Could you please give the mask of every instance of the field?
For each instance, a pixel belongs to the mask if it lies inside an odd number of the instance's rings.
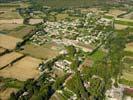
[[[125,51],[128,51],[133,52],[133,41],[132,43],[128,43],[126,46]]]
[[[62,20],[68,17],[68,14],[57,14],[56,17],[57,21],[60,20]]]
[[[33,30],[33,26],[28,26],[24,25],[16,28],[7,35],[9,35],[14,37],[23,39],[26,35],[27,35]]]
[[[6,49],[0,47],[0,54],[4,53],[6,50]]]
[[[8,88],[4,90],[1,90],[0,93],[0,100],[8,100],[10,96],[10,95],[12,92],[16,92],[18,90],[14,88]]]
[[[121,18],[116,18],[115,23],[118,24],[124,25],[133,26],[133,20]]]
[[[11,7],[3,5],[0,4],[0,19],[13,19],[17,18],[15,19],[22,18],[16,10],[16,7]]]
[[[38,19],[40,18],[36,19],[31,19],[29,20],[29,24],[33,25],[36,24],[43,22],[43,19]]]
[[[12,52],[7,54],[6,54],[2,56],[0,56],[0,68],[4,67],[10,64],[15,60],[23,56],[24,55],[16,52]]]
[[[0,24],[0,31],[9,31],[13,30],[18,27],[22,26],[22,24],[10,24],[4,23],[6,24]]]
[[[116,30],[120,30],[124,29],[128,27],[127,25],[115,24],[115,28]]]
[[[13,18],[15,19],[2,19],[0,20],[0,24],[23,24],[23,19],[17,19]]]
[[[46,59],[54,57],[58,55],[58,51],[57,50],[53,50],[50,46],[51,45],[49,45],[45,47],[41,46],[37,46],[33,44],[27,44],[24,46],[24,50],[22,51],[21,52],[28,55],[38,58],[42,59]]]
[[[0,34],[0,47],[2,47],[6,49],[9,49],[10,50],[15,48],[18,42],[22,42],[22,39],[17,38],[10,36],[2,34]]]
[[[1,3],[0,6],[0,19],[18,19],[23,18],[18,14],[20,13],[15,10],[19,7],[24,8],[29,6],[31,4],[24,2],[26,3],[22,2],[21,3],[19,2],[15,2],[13,3]]]
[[[116,17],[121,14],[125,13],[125,11],[114,9],[113,9],[109,10],[109,12],[105,15]]]
[[[15,11],[11,11],[9,10],[7,11],[0,11],[0,19],[18,19],[22,18],[19,14],[19,13]]]
[[[131,12],[127,14],[121,17],[128,19],[133,19],[133,12]]]
[[[9,66],[1,70],[0,71],[0,76],[7,78],[7,77],[10,78],[18,79],[19,80],[24,81],[30,78],[38,78],[39,74],[38,66],[41,62],[41,60],[35,58],[29,57],[31,56],[27,56],[23,58],[12,65],[11,67]]]
[[[133,81],[133,72],[124,72],[123,74],[123,78],[130,81]]]

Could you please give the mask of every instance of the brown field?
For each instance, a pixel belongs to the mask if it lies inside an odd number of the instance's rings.
[[[124,11],[115,9],[111,9],[106,15],[107,15],[111,16],[116,17],[121,14],[126,12]]]
[[[0,34],[0,47],[7,48],[5,49],[10,49],[10,50],[15,48],[17,43],[20,42],[24,41],[21,39],[10,36],[2,34]]]
[[[10,35],[17,38],[22,38],[22,39],[27,35],[33,30],[33,26],[22,26],[18,27],[18,29],[14,30],[7,35]],[[19,30],[19,28],[20,28],[20,29]]]
[[[26,44],[23,51],[21,51],[22,53],[27,54],[36,58],[45,59],[51,58],[57,56],[58,55],[58,51],[57,50],[53,50],[52,47],[47,46],[45,47],[41,46],[37,46],[33,44]]]
[[[16,19],[18,18],[14,19],[16,18],[10,19],[12,18],[8,19],[3,19],[5,18],[1,19],[0,20],[0,24],[23,24],[23,19]]]
[[[8,88],[2,91],[0,91],[0,100],[8,100],[10,96],[10,95],[12,92],[16,92],[18,90],[14,88]]]
[[[133,12],[130,13],[125,15],[122,17],[128,19],[133,19]]]
[[[12,52],[7,54],[6,54],[0,57],[0,68],[4,67],[8,65],[14,61],[15,60],[23,56],[24,55],[16,52]]]
[[[0,19],[15,19],[13,18],[17,19],[22,18],[19,14],[19,13],[15,11],[9,11],[11,10],[7,11],[3,11],[3,14],[0,14]]]
[[[29,24],[33,25],[36,24],[43,22],[43,19],[30,19],[29,22]]]
[[[92,66],[93,62],[91,59],[87,58],[86,58],[82,64],[80,65],[78,69],[81,71],[86,67],[88,68]]]
[[[0,47],[0,54],[4,53],[6,50],[6,49]]]
[[[58,77],[60,77],[64,76],[64,71],[62,69],[58,68],[53,68],[53,73]]]
[[[115,29],[120,30],[124,29],[128,27],[127,25],[115,24]]]
[[[0,31],[7,30],[12,30],[18,27],[24,25],[22,24],[0,24]]]
[[[133,52],[133,42],[129,43],[126,45],[125,51],[129,51]]]
[[[0,71],[0,76],[2,76],[6,78],[8,77],[10,78],[14,78],[19,80],[24,81],[30,78],[38,78],[39,74],[40,75],[39,73],[38,66],[41,62],[41,60],[28,56],[27,56],[23,58],[22,59],[15,63],[10,67],[7,67],[1,70]]]

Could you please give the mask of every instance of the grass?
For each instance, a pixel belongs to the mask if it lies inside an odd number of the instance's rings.
[[[104,18],[111,19],[115,18],[113,16],[105,15],[104,14]]]
[[[97,51],[93,53],[90,57],[93,61],[97,61],[102,59],[105,55],[105,52],[101,51],[102,50],[97,50]]]
[[[122,84],[124,84],[132,87],[133,85],[133,81],[129,81],[125,79],[121,79],[118,81]]]
[[[14,11],[8,10],[2,14],[0,14],[0,19],[21,19],[22,18],[17,11]],[[1,8],[0,7],[0,9],[1,9]],[[10,9],[10,8],[9,7],[9,9]]]
[[[59,20],[63,20],[68,17],[68,14],[57,14],[56,16],[57,22]]]
[[[133,22],[128,21],[116,20],[115,19],[115,23],[118,24],[124,25],[133,26]]]
[[[21,88],[23,84],[24,83],[20,81],[15,79],[7,78],[0,77],[0,82],[4,83],[4,87],[7,88]]]
[[[126,44],[125,52],[126,51],[128,51],[133,52],[133,42]]]
[[[124,51],[124,55],[127,56],[133,56],[133,52],[129,51]]]
[[[6,8],[4,7],[9,8],[13,7],[17,8],[21,6],[17,4],[4,3],[2,3],[1,2],[0,7],[3,7]]]
[[[123,78],[129,81],[133,81],[133,72],[124,72],[123,74]]]
[[[90,0],[74,0],[76,1],[68,0],[44,0],[46,1],[42,0],[36,0],[38,1],[35,0],[31,0],[34,1],[33,4],[37,3],[44,4],[44,5],[53,7],[58,8],[62,8],[75,7],[86,7],[96,4],[100,4],[103,2],[100,1],[99,3],[99,0],[92,0],[94,1]]]

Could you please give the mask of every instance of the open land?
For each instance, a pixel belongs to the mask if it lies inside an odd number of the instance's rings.
[[[125,51],[129,51],[133,52],[133,42],[129,43],[126,45]]]
[[[32,26],[25,26],[27,25],[23,26],[25,25],[18,27],[12,31],[8,33],[9,36],[13,36],[14,37],[23,39],[23,38],[32,32],[34,27]]]
[[[34,57],[42,59],[46,59],[54,57],[58,55],[58,51],[54,50],[53,50],[50,48],[41,46],[37,46],[33,44],[27,44],[24,46],[24,50],[20,51],[23,53]]]
[[[0,55],[0,75],[0,99],[7,100],[12,92],[23,91],[17,97],[21,98],[25,97],[32,100],[37,100],[36,97],[39,96],[44,99],[48,96],[46,95],[44,98],[44,93],[48,93],[49,97],[52,100],[60,99],[59,100],[71,99],[70,98],[75,100],[85,98],[84,94],[90,94],[93,98],[93,93],[92,88],[97,91],[95,94],[99,100],[99,93],[102,98],[99,90],[103,90],[103,85],[106,92],[110,86],[111,87],[111,78],[109,79],[105,78],[105,76],[109,77],[113,77],[114,72],[110,71],[109,65],[110,61],[113,61],[115,66],[119,67],[118,69],[114,67],[110,70],[117,70],[122,67],[116,63],[112,59],[119,59],[119,51],[110,46],[119,46],[118,43],[123,40],[119,40],[117,33],[113,36],[112,29],[112,19],[114,18],[115,29],[119,32],[122,31],[128,27],[132,28],[133,24],[132,17],[132,13],[128,13],[128,14],[118,18],[119,15],[126,13],[126,10],[121,10],[116,7],[112,7],[112,9],[103,9],[99,6],[95,8],[89,5],[99,2],[96,0],[89,2],[86,0],[79,0],[75,1],[69,0],[64,1],[60,0],[50,0],[45,2],[45,5],[51,6],[52,8],[45,6],[43,6],[45,10],[43,12],[40,8],[44,1],[39,0],[33,0],[35,5],[33,5],[29,9],[29,2],[16,2],[12,3],[0,4],[0,31],[7,34],[0,34]],[[133,82],[132,60],[129,59],[124,62],[125,66],[123,73],[122,78],[130,82]],[[126,44],[125,52],[133,52],[133,42]],[[113,56],[108,53],[108,49],[115,50],[118,54]],[[111,39],[107,36],[111,36],[112,42],[109,43],[110,48],[103,43]],[[61,9],[53,9],[55,7],[60,8],[73,7],[67,10]],[[23,23],[24,21],[24,14],[26,18],[30,18],[27,23]],[[22,13],[25,13],[20,15],[17,8],[21,8]],[[118,42],[115,43],[112,38],[118,38]],[[36,2],[41,1],[41,5],[36,6]],[[107,16],[109,20],[102,19],[103,16]],[[24,42],[20,46],[16,44],[20,42]],[[88,8],[76,8],[80,6],[81,7],[83,6]],[[108,61],[105,68],[105,61]],[[109,70],[104,70],[107,66]],[[1,77],[5,81],[1,82]],[[32,36],[26,37],[31,33]],[[53,92],[50,94],[47,92],[49,91]],[[33,7],[35,6],[35,9],[30,9]],[[27,80],[31,78],[35,80]],[[47,20],[45,23],[43,19]],[[108,48],[104,48],[105,45]],[[106,81],[107,83],[103,82]]]
[[[4,24],[0,24],[0,31],[11,31],[18,27],[22,26],[22,24],[16,24],[10,23],[12,24],[6,23]]]
[[[38,66],[41,62],[41,60],[35,58],[29,57],[31,56],[27,56],[23,58],[15,63],[11,66],[9,66],[1,70],[0,71],[0,76],[13,78],[16,79],[23,81],[24,81],[30,78],[38,78],[39,74]]]
[[[8,89],[0,90],[0,99],[3,100],[8,100],[10,96],[10,95],[12,92],[16,92],[18,90],[15,88],[6,88]]]
[[[4,47],[3,48],[11,50],[15,48],[18,42],[22,42],[24,40],[10,36],[2,34],[0,34],[0,47]]]
[[[23,56],[23,54],[15,52],[10,52],[12,53],[8,53],[2,56],[0,56],[0,68],[4,67],[10,64],[15,60]]]
[[[4,53],[6,50],[6,49],[0,47],[0,54]]]

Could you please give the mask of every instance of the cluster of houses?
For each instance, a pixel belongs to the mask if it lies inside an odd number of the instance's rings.
[[[108,20],[101,18],[97,18],[97,15],[91,13],[87,13],[86,16],[81,19],[76,19],[72,21],[64,21],[50,22],[48,21],[43,24],[45,32],[35,32],[37,33],[33,35],[30,40],[34,43],[38,45],[40,45],[45,44],[48,40],[49,42],[48,37],[52,38],[53,36],[54,38],[55,39],[60,39],[60,40],[65,38],[66,39],[75,40],[79,42],[81,42],[85,44],[99,44],[104,38],[105,40],[109,32],[103,31],[107,28],[105,27],[111,26],[111,22]],[[105,26],[99,30],[96,29],[102,26],[102,27]],[[71,39],[71,37],[76,37],[73,39]]]
[[[66,60],[58,60],[60,61],[56,61],[54,64],[54,67],[58,68],[62,70],[67,73],[73,73],[73,72],[70,67],[71,63],[70,61]]]
[[[33,44],[38,45],[42,45],[49,41],[49,40],[46,36],[45,34],[47,34],[41,31],[39,31],[37,32],[29,39]]]

